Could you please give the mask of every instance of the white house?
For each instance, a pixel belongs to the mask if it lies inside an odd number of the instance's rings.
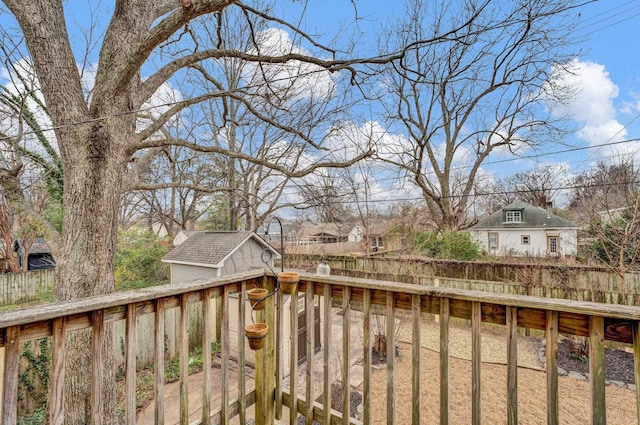
[[[481,246],[489,254],[504,256],[504,255],[525,256],[574,256],[577,252],[577,235],[578,225],[553,214],[549,210],[531,205],[518,200],[506,206],[480,221],[475,225],[469,228],[469,233]]]
[[[359,243],[363,238],[364,229],[362,225],[358,224],[356,224],[349,233],[347,237],[347,241],[351,243]]]

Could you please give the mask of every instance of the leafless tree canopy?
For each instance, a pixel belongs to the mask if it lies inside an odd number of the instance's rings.
[[[407,141],[387,148],[380,157],[403,169],[421,190],[432,215],[441,229],[461,229],[469,224],[468,209],[478,171],[490,154],[515,155],[533,146],[553,141],[560,132],[550,117],[542,118],[544,101],[568,95],[555,89],[549,78],[554,68],[568,59],[566,47],[570,42],[571,23],[565,17],[572,4],[563,1],[497,2],[480,1],[434,4],[427,2],[414,1],[407,17],[396,29],[401,45],[410,47],[402,57],[392,62],[385,75],[388,93],[386,107],[389,121],[400,124],[407,134]],[[442,42],[425,44],[420,41],[440,32],[447,27],[460,28]]]
[[[514,2],[467,1],[432,10],[430,2],[416,2],[405,25],[396,32],[395,50],[369,59],[322,45],[296,25],[275,16],[267,5],[224,0],[164,0],[116,1],[112,10],[100,3],[83,15],[89,22],[82,34],[68,32],[74,22],[64,11],[65,2],[34,0],[3,0],[3,12],[16,21],[0,30],[4,65],[19,63],[30,78],[17,82],[2,111],[13,116],[11,131],[1,134],[4,158],[0,168],[0,182],[11,210],[48,242],[57,262],[55,296],[58,301],[113,292],[118,218],[129,215],[120,208],[122,193],[134,190],[179,197],[178,185],[192,191],[179,215],[186,220],[198,208],[187,202],[210,190],[227,190],[237,218],[242,208],[252,228],[258,221],[259,201],[273,208],[282,190],[282,181],[307,175],[324,168],[345,168],[373,153],[369,141],[341,150],[329,144],[337,117],[350,109],[353,99],[349,93],[363,93],[361,71],[390,63],[383,84],[393,101],[387,104],[389,119],[403,125],[409,137],[407,144],[377,148],[379,156],[403,168],[422,189],[432,214],[442,227],[464,227],[466,207],[474,179],[483,160],[496,149],[513,152],[541,141],[538,130],[552,128],[551,122],[534,119],[538,104],[551,91],[545,84],[551,65],[564,59],[557,51],[566,42],[566,25],[559,15],[570,6],[565,2],[547,0]],[[61,226],[55,226],[32,202],[24,183],[27,159],[40,168],[47,183],[57,185],[63,212]],[[70,423],[86,424],[87,383],[65,389],[69,401],[65,412]],[[81,349],[88,341],[79,336],[76,364],[69,364],[68,375],[81,379],[89,358]],[[41,110],[53,130],[41,141],[26,108]],[[155,174],[160,164],[171,175],[184,177],[179,183]],[[298,43],[273,42],[274,35],[291,34]],[[25,151],[35,134],[40,142],[34,156]],[[300,77],[311,78],[313,91],[298,83]],[[456,168],[459,157],[470,158],[467,168]],[[425,17],[434,25],[422,26]],[[104,384],[109,393],[114,383]],[[134,210],[142,204],[133,199]],[[159,203],[153,198],[147,208]]]
[[[518,172],[506,178],[490,184],[483,182],[476,185],[474,197],[477,211],[480,215],[493,213],[508,204],[518,199],[536,206],[545,207],[553,206],[562,188],[566,186],[567,182],[561,166],[542,166],[534,170],[523,172]]]
[[[640,256],[640,175],[632,157],[622,157],[611,163],[600,162],[574,179],[569,208],[587,228],[586,235],[585,255],[608,267],[619,276],[622,292],[626,291],[626,273],[633,269],[637,269]]]

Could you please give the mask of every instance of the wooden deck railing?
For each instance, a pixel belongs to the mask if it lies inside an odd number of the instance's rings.
[[[606,424],[604,345],[605,340],[634,344],[636,382],[640,381],[640,308],[527,297],[308,274],[301,274],[297,293],[290,297],[300,302],[284,304],[287,296],[278,291],[268,298],[266,307],[255,319],[269,323],[271,330],[265,348],[255,352],[255,380],[248,380],[244,332],[246,302],[236,303],[238,323],[230,323],[232,298],[246,299],[246,289],[256,285],[274,289],[275,279],[268,273],[257,271],[221,279],[191,282],[0,313],[0,344],[5,350],[2,403],[4,424],[16,424],[18,374],[21,342],[47,336],[52,338],[53,356],[50,375],[49,419],[52,424],[64,423],[63,399],[65,344],[69,332],[85,328],[92,331],[92,423],[100,424],[103,413],[102,377],[104,373],[102,357],[105,329],[110,322],[126,320],[125,420],[129,424],[136,424],[136,376],[135,341],[137,317],[152,313],[155,318],[155,422],[164,424],[164,311],[173,308],[180,308],[180,423],[189,424],[189,396],[198,391],[203,394],[202,415],[196,423],[228,423],[235,415],[242,424],[251,416],[259,423],[269,424],[283,417],[294,425],[302,414],[306,423],[373,423],[372,388],[372,311],[382,309],[387,318],[385,331],[388,341],[392,341],[396,332],[394,317],[410,317],[411,341],[421,341],[424,314],[439,314],[440,338],[439,423],[450,424],[449,331],[451,318],[470,319],[472,340],[471,420],[474,425],[482,423],[481,369],[481,335],[483,322],[504,326],[507,345],[507,416],[509,424],[518,424],[518,397],[517,326],[542,330],[546,333],[547,424],[559,424],[557,354],[559,333],[588,337],[590,354],[590,415],[592,424]],[[212,376],[206,372],[200,388],[190,388],[188,376],[188,303],[202,302],[204,372],[211,370],[211,336],[213,332],[209,302],[219,302],[221,338],[219,402],[212,403]],[[438,422],[424,417],[421,390],[432,382],[424,382],[419,343],[412,343],[411,414],[413,424]],[[350,404],[352,388],[350,384],[354,351],[361,353],[364,372],[362,386],[362,418],[351,418]],[[395,345],[390,342],[387,346],[386,381],[386,423],[395,424]],[[323,300],[320,312],[323,324],[321,330],[322,354],[316,354],[314,327],[309,325],[303,345],[298,342],[298,315],[302,306],[307,324],[314,323],[316,297]],[[341,382],[342,412],[331,409],[333,381]],[[232,399],[230,392],[230,367],[238,371],[238,391]],[[239,333],[237,347],[231,347],[230,328],[236,325]],[[338,309],[341,315],[340,331],[335,332],[332,315]],[[298,349],[306,352],[306,365],[298,366]],[[355,346],[354,330],[362,333],[361,347]],[[331,356],[337,350],[341,352],[340,364],[336,365]],[[636,389],[636,407],[640,406],[640,396]],[[287,314],[289,318],[288,330],[283,325]]]

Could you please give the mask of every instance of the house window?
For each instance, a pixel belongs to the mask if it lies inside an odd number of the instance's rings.
[[[521,244],[524,245],[530,245],[530,235],[522,235],[521,238]]]
[[[553,255],[554,256],[558,254],[558,237],[556,236],[548,236],[547,238],[547,242],[549,255]]]
[[[488,245],[489,251],[496,251],[498,248],[498,233],[494,232],[489,232],[488,235]]]
[[[383,238],[381,237],[372,237],[372,247],[376,248],[382,248],[383,246]]]
[[[522,222],[522,211],[520,210],[510,210],[505,212],[505,222]]]

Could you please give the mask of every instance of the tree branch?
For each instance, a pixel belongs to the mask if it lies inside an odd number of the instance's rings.
[[[152,140],[148,140],[141,144],[140,148],[144,149],[171,145],[187,147],[195,151],[220,154],[235,159],[239,159],[275,170],[290,178],[298,178],[310,174],[319,169],[326,168],[346,168],[364,159],[373,155],[373,150],[366,151],[349,160],[341,162],[331,161],[319,161],[300,170],[294,171],[285,166],[271,162],[265,159],[259,158],[240,152],[236,152],[217,146],[203,146],[183,139],[173,138],[174,139]]]

